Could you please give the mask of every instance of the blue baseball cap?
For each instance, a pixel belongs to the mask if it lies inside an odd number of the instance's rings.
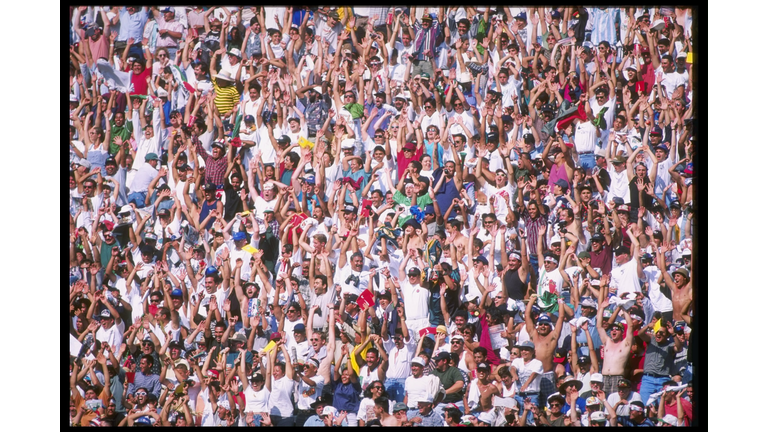
[[[208,276],[218,274],[218,269],[214,266],[208,266],[205,271],[205,275]]]
[[[555,185],[559,186],[565,191],[569,189],[569,185],[568,182],[563,179],[560,179],[555,182]]]
[[[236,232],[235,232],[233,236],[233,240],[237,241],[246,240],[246,235],[244,232],[240,231]]]
[[[183,297],[183,293],[181,289],[175,288],[177,289],[173,289],[171,293],[171,297],[176,297],[180,298]]]
[[[561,16],[560,12],[556,10],[552,10],[550,13],[551,18],[554,19],[560,19],[561,17]]]
[[[513,18],[518,19],[525,21],[527,20],[527,15],[525,11],[521,12]]]
[[[255,123],[255,119],[253,115],[247,115],[244,117],[244,121],[247,122]]]
[[[667,153],[669,152],[669,148],[667,145],[662,143],[655,147],[655,150],[662,150]]]
[[[487,265],[489,264],[488,260],[482,255],[480,255],[473,259],[475,260],[472,261],[477,261],[483,263],[481,264]]]

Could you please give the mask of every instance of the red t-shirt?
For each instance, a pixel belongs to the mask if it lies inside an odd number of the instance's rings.
[[[680,400],[682,404],[684,413],[684,426],[690,426],[692,419],[693,415],[692,408],[692,404],[688,401],[681,398]],[[669,404],[665,404],[665,414],[671,414],[677,417],[677,404],[676,400]]]
[[[395,186],[398,183],[403,173],[411,161],[418,161],[421,156],[422,156],[424,147],[422,144],[420,147],[419,145],[411,158],[406,158],[402,150],[397,154],[398,176],[397,181],[395,182]]]
[[[146,95],[148,88],[147,79],[151,73],[151,69],[145,68],[143,72],[137,75],[133,73],[131,77],[131,82],[133,85],[134,90],[130,95]]]

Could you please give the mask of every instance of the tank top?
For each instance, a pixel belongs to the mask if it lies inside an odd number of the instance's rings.
[[[362,389],[360,393],[361,397],[364,397],[363,394],[366,388],[373,382],[379,379],[378,372],[378,365],[374,368],[369,370],[369,368],[366,363],[366,365],[360,368],[359,381]]]
[[[465,357],[466,351],[463,351],[460,357],[460,360],[457,366],[460,369],[468,373],[470,372],[467,365],[465,361]]]
[[[516,300],[523,300],[526,292],[526,283],[520,279],[519,275],[517,270],[513,271],[508,271],[504,276],[504,284],[507,290],[507,294],[509,298]]]
[[[207,217],[211,210],[216,209],[218,200],[214,200],[212,204],[209,204],[207,200],[203,200],[203,201],[199,217],[199,222],[202,222]],[[213,225],[214,220],[212,219],[206,224],[205,228],[206,230],[210,229]]]

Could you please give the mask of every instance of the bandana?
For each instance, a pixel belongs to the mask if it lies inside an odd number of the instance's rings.
[[[643,412],[643,409],[637,405],[631,404],[629,407],[630,411]]]
[[[521,255],[519,253],[515,252],[511,252],[509,255],[509,256],[510,259],[515,258],[513,259],[521,260]]]
[[[558,262],[555,258],[548,256],[543,260],[546,262],[551,262],[555,264],[558,264]]]

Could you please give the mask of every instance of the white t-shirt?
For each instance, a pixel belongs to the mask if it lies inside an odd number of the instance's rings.
[[[418,406],[417,401],[424,396],[435,396],[428,394],[428,383],[429,379],[427,375],[423,375],[419,378],[416,378],[411,375],[405,381],[404,388],[408,398],[408,407],[415,410]]]
[[[108,343],[110,347],[114,352],[118,351],[123,340],[123,334],[125,330],[125,323],[121,320],[120,324],[115,323],[110,329],[106,330],[100,326],[96,333],[96,340]]]
[[[649,286],[648,291],[648,298],[655,311],[668,312],[673,310],[673,306],[671,300],[660,292],[660,286],[657,282],[660,272],[657,266],[649,266],[642,270],[645,278],[642,282],[648,282]]]
[[[575,148],[578,153],[593,152],[596,150],[597,138],[597,129],[592,123],[587,121],[588,122],[580,122],[575,126],[574,139],[574,144]]]
[[[606,140],[608,136],[608,130],[613,128],[613,122],[615,114],[615,109],[616,99],[615,97],[607,101],[604,105],[600,106],[597,102],[596,98],[594,97],[589,99],[590,108],[595,116],[599,113],[602,108],[608,108],[603,116],[607,128],[601,130],[601,139]]]
[[[617,287],[617,296],[620,296],[625,293],[640,292],[640,284],[637,272],[637,260],[629,258],[629,261],[619,266],[614,267],[611,273],[610,287]]]
[[[269,396],[270,415],[274,415],[284,417],[288,417],[293,415],[293,405],[290,398],[294,387],[294,382],[286,376],[272,382],[272,390]]]
[[[422,319],[428,317],[428,302],[430,297],[430,293],[429,289],[422,287],[418,284],[411,284],[406,276],[406,279],[401,279],[400,283],[403,300],[405,315],[408,320]]]
[[[538,374],[531,382],[525,390],[526,393],[531,392],[540,392],[540,384],[543,372],[543,364],[538,360],[534,358],[529,363],[525,364],[523,358],[517,358],[512,362],[512,366],[516,369],[521,385],[525,385],[529,378],[534,373]]]
[[[626,203],[630,202],[629,180],[626,169],[619,173],[614,169],[613,164],[609,163],[607,167],[607,171],[611,180],[606,200],[610,201],[615,197],[621,197],[624,201]]]
[[[314,382],[315,382],[315,386],[310,386],[302,380],[299,379],[296,397],[297,399],[297,408],[300,410],[307,410],[311,409],[310,405],[313,404],[322,393],[324,385],[324,378],[320,375],[315,375],[315,376],[308,378]]]
[[[629,404],[622,405],[617,407],[615,403],[620,402],[621,398],[618,392],[614,392],[608,396],[606,402],[612,406],[615,410],[617,416],[630,416]],[[642,401],[642,400],[638,392],[630,391],[630,393],[626,400],[626,401],[630,403],[636,401]]]
[[[247,412],[269,412],[269,407],[270,391],[266,388],[266,384],[260,391],[256,391],[248,384],[243,392],[245,396],[246,405],[245,410]]]

